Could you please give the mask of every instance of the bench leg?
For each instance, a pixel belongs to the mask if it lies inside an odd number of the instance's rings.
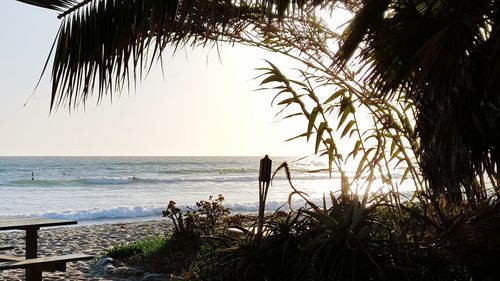
[[[38,231],[38,227],[34,228],[30,228],[26,230],[26,258],[28,259],[33,258],[37,258],[37,249]],[[26,270],[26,281],[41,281],[42,279],[42,272],[37,270]]]
[[[41,271],[33,270],[26,270],[26,281],[41,281],[42,279],[42,273]]]

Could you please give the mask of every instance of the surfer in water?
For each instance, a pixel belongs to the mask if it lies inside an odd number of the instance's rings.
[[[31,177],[32,175],[31,179],[33,182],[34,178],[34,172],[32,170]]]

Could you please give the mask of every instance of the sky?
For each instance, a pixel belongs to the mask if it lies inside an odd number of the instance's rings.
[[[266,154],[277,156],[306,156],[313,152],[313,144],[300,140],[284,142],[289,138],[304,132],[307,125],[304,120],[290,120],[280,121],[275,116],[279,109],[271,107],[272,93],[255,91],[260,83],[253,78],[260,74],[254,68],[266,66],[264,59],[272,61],[279,66],[287,67],[287,60],[275,55],[254,48],[238,46],[222,48],[220,61],[216,50],[200,49],[189,49],[167,58],[164,77],[159,66],[155,68],[147,78],[138,84],[135,91],[115,96],[112,102],[106,100],[97,106],[92,100],[76,111],[69,112],[65,107],[50,114],[50,78],[47,74],[32,97],[32,92],[38,80],[59,26],[59,21],[55,12],[23,4],[14,0],[3,0],[0,7],[0,156],[205,156],[260,156]]]

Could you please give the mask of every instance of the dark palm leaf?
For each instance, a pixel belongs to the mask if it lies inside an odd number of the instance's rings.
[[[41,7],[58,11],[63,12],[77,5],[80,1],[76,0],[18,0],[18,1],[32,5]]]
[[[308,12],[316,6],[330,7],[338,3],[354,9],[360,1],[348,0],[334,1],[312,0],[261,0],[255,1],[211,0],[27,0],[18,0],[24,3],[60,11],[61,25],[56,41],[54,52],[50,52],[54,57],[52,76],[53,83],[51,109],[62,104],[74,107],[86,101],[95,90],[99,100],[105,95],[120,91],[131,82],[143,76],[143,71],[155,61],[161,60],[161,54],[169,45],[176,49],[190,44],[214,42],[225,34],[234,34],[243,31],[250,24],[256,22],[261,24],[294,12],[298,10]]]
[[[121,0],[115,1],[93,0],[64,16],[56,41],[52,74],[53,84],[51,108],[65,103],[72,107],[76,106],[89,98],[93,90],[97,91],[99,100],[105,95],[122,90],[129,82],[143,77],[143,71],[155,61],[161,60],[161,56],[167,47],[177,48],[192,44],[203,44],[214,42],[224,34],[232,34],[244,31],[248,24],[260,19],[260,9],[248,7],[244,1],[235,6],[230,0],[213,1],[159,0]]]
[[[357,49],[361,49],[359,58],[365,67],[365,82],[374,86],[374,95],[388,99],[401,93],[415,102],[418,111],[416,131],[421,139],[421,149],[419,155],[423,172],[434,195],[445,194],[451,201],[458,202],[465,200],[473,204],[484,199],[486,195],[484,189],[477,188],[480,184],[478,180],[486,169],[489,173],[494,186],[498,179],[498,170],[493,163],[498,163],[498,138],[500,131],[500,95],[498,81],[500,59],[497,55],[498,45],[497,24],[500,5],[497,1],[446,1],[393,1],[373,0],[366,2],[347,30],[336,64],[343,65]],[[462,198],[462,187],[465,191],[465,198]]]

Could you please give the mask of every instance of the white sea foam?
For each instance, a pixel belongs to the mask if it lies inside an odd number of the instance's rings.
[[[129,218],[131,219],[145,217],[156,217],[160,218],[162,215],[162,210],[166,209],[162,207],[143,206],[127,207],[124,206],[105,209],[97,208],[82,210],[74,210],[52,211],[47,212],[23,214],[23,215],[49,218],[54,219],[65,219],[81,221],[96,220],[103,220],[124,219]],[[233,214],[240,213],[258,212],[258,203],[230,203],[223,206],[228,207]],[[279,208],[282,209],[289,209],[286,202],[271,201],[266,203],[266,211],[274,211]],[[181,210],[186,211],[188,206],[179,205]],[[194,209],[196,206],[189,206],[189,207]],[[295,204],[295,208],[299,206],[299,204]]]
[[[153,207],[137,206],[135,207],[118,207],[106,209],[95,208],[86,210],[76,210],[54,211],[42,213],[38,213],[30,214],[28,215],[56,219],[67,219],[80,221],[87,220],[92,220],[115,219],[146,217],[156,216],[160,216],[163,209],[162,207]]]
[[[80,179],[79,181],[86,184],[90,184],[97,185],[95,184],[102,185],[110,185],[123,184],[127,184],[133,182],[133,178],[110,177],[93,177],[95,178],[90,178]]]

